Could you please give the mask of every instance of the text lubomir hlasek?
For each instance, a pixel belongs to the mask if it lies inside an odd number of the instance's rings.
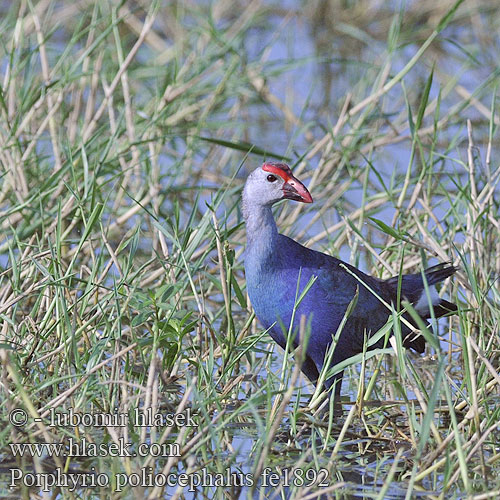
[[[130,424],[139,427],[198,427],[196,420],[199,414],[191,412],[193,411],[189,408],[180,413],[164,412],[153,412],[152,408],[148,408],[144,410],[136,408],[129,413],[118,412],[112,413],[84,413],[76,412],[72,407],[66,412],[58,412],[52,408],[49,415],[49,427],[56,427],[80,426],[89,427],[124,427]]]

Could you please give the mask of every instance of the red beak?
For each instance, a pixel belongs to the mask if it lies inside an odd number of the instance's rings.
[[[312,203],[313,201],[312,197],[307,189],[299,180],[292,176],[284,183],[283,188],[284,198],[296,201],[307,203]]]

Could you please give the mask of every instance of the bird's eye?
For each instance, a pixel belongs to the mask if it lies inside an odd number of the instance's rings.
[[[273,175],[271,175],[271,174],[267,176],[267,181],[271,182],[275,182],[277,179],[277,177]]]

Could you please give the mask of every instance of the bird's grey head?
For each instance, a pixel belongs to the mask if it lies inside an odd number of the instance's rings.
[[[243,199],[245,204],[258,205],[264,206],[271,205],[280,200],[285,199],[289,199],[306,203],[311,203],[313,200],[307,188],[297,179],[293,175],[289,166],[283,163],[273,162],[265,162],[262,166],[254,170],[248,177],[244,188]]]

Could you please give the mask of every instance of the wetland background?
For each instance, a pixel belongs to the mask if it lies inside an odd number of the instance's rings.
[[[500,272],[498,106],[500,9],[497,0],[388,2],[380,1],[120,2],[0,1],[0,223],[1,493],[5,498],[475,498],[500,498],[499,393],[499,276]],[[385,277],[451,260],[461,271],[439,291],[459,304],[459,315],[429,325],[426,355],[417,357],[399,347],[352,360],[343,381],[344,415],[318,409],[313,387],[300,376],[293,356],[282,352],[256,322],[246,296],[242,260],[245,236],[238,202],[246,174],[266,159],[286,160],[311,191],[316,203],[306,207],[290,203],[277,207],[280,229],[308,246],[335,255],[372,274]],[[73,420],[72,425],[50,425],[51,411],[93,415],[133,415],[137,408],[155,415],[195,414],[195,425],[139,426],[125,418],[125,423]],[[54,477],[55,471],[77,479],[77,489],[53,486],[45,493],[35,479]],[[69,456],[69,442],[103,444],[103,455]],[[12,443],[64,443],[60,457],[49,447],[16,455]],[[179,482],[180,475],[205,481],[190,490]],[[131,455],[110,453],[117,443],[130,444]],[[278,474],[278,485],[266,481],[266,470]],[[100,474],[108,485],[88,486]],[[23,473],[12,488],[12,470]],[[173,486],[154,482],[172,477]]]

